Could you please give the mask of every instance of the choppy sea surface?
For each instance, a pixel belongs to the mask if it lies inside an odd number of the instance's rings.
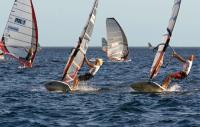
[[[148,80],[150,68],[155,54],[149,48],[130,48],[130,56],[131,61],[127,62],[117,62],[119,63],[110,62],[100,48],[90,48],[87,54],[87,58],[103,58],[105,63],[94,78],[87,82],[81,83],[78,91],[73,93],[68,93],[66,94],[49,92],[44,88],[44,84],[50,80],[57,80],[61,79],[64,67],[68,58],[71,48],[43,48],[37,55],[36,60],[32,69],[25,69],[19,68],[19,63],[13,60],[9,60],[6,62],[0,62],[0,127],[58,127],[75,126],[79,127],[86,126],[107,126],[111,127],[117,126],[121,127],[125,126],[146,127],[200,127],[200,55],[199,48],[176,48],[176,51],[185,57],[195,54],[197,58],[193,65],[192,70],[188,78],[180,81],[174,80],[171,85],[170,92],[160,93],[142,93],[134,91],[129,87],[132,83],[145,80]],[[155,81],[161,84],[163,80],[168,74],[182,69],[182,64],[173,59],[171,63],[165,68],[161,69],[161,72]],[[89,70],[85,64],[80,73],[83,74]],[[166,58],[169,59],[170,51]]]

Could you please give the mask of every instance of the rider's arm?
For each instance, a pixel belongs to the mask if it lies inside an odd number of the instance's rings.
[[[186,61],[184,58],[175,52],[174,51],[173,56],[181,62],[185,63]]]
[[[90,68],[94,68],[96,66],[88,60],[86,56],[84,56],[85,58],[86,63]]]

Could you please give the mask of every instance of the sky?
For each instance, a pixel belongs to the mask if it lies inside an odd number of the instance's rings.
[[[106,18],[111,17],[115,17],[123,28],[126,35],[128,39],[129,46],[135,47],[138,46],[147,46],[147,42],[151,42],[153,46],[159,44],[157,43],[162,43],[162,35],[166,33],[166,29],[170,17],[173,4],[175,0],[100,0],[95,27],[93,33],[91,41],[89,46],[101,46],[101,38],[106,36]],[[34,5],[37,17],[39,33],[39,43],[43,46],[72,46],[76,45],[77,40],[83,29],[85,25],[92,7],[94,0],[33,0]],[[171,42],[172,47],[173,46],[196,47],[200,47],[200,33],[199,35],[200,27],[200,7],[199,9],[200,1],[198,0],[183,0],[182,3],[179,15],[173,34]],[[14,0],[0,0],[0,35],[2,35],[11,9],[13,4]]]

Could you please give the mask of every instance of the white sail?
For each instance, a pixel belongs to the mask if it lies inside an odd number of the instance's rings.
[[[94,4],[88,20],[80,37],[77,45],[72,51],[68,61],[64,70],[64,72],[62,80],[67,83],[69,83],[73,81],[76,76],[78,72],[81,68],[84,62],[84,55],[86,54],[88,47],[90,39],[92,35],[94,26],[96,19],[96,14],[99,0],[95,0],[95,2]]]
[[[173,6],[171,18],[170,18],[168,27],[167,28],[167,33],[168,34],[164,35],[164,45],[160,45],[158,48],[158,50],[155,56],[155,58],[150,71],[150,77],[151,79],[157,76],[163,63],[165,52],[169,44],[171,36],[172,36],[172,33],[177,19],[180,8],[181,2],[181,0],[174,0],[174,4]]]
[[[119,24],[116,20],[117,19],[111,18],[107,18],[106,22],[107,34],[107,57],[108,55],[109,59],[114,60],[122,60],[127,59],[129,51],[128,50],[128,43],[127,39],[123,30]]]
[[[32,0],[15,0],[14,4],[11,11],[6,27],[2,37],[3,49],[4,53],[13,56],[13,57],[18,59],[21,63],[28,66],[32,66],[33,60],[34,62],[35,55],[37,51],[38,41],[38,31],[36,18],[34,8],[32,2]],[[31,50],[32,54],[29,54]]]

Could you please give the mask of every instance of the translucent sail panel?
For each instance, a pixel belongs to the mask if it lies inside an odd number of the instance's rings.
[[[15,0],[14,4],[11,11],[6,27],[3,36],[3,41],[5,49],[5,54],[9,54],[18,59],[23,59],[24,63],[25,62],[28,56],[30,49],[32,50],[34,56],[31,56],[33,62],[33,60],[37,49],[38,37],[38,31],[36,18],[32,2],[31,0]]]
[[[172,33],[177,19],[179,13],[181,2],[181,0],[175,0],[174,3],[173,10],[172,8],[172,13],[171,17],[169,21],[168,29],[170,33],[169,32],[170,37]]]
[[[160,70],[160,68],[163,64],[164,55],[163,48],[164,50],[164,45],[160,45],[158,48],[158,50],[155,56],[155,58],[153,62],[152,67],[150,71],[150,75],[153,76],[150,78],[153,78],[158,75],[158,74]]]
[[[63,78],[62,80],[68,83],[73,81],[76,76],[78,72],[81,68],[83,64],[84,60],[84,56],[86,53],[88,48],[89,42],[91,38],[93,31],[94,26],[96,18],[96,12],[98,5],[98,1],[100,0],[96,0],[94,4],[93,8],[90,14],[89,18],[79,39],[77,46],[73,50],[70,56],[64,71]]]
[[[102,50],[105,52],[107,52],[107,40],[104,38],[102,38]]]
[[[148,43],[148,47],[151,48],[153,47],[151,43]]]
[[[128,56],[128,44],[127,39],[124,33],[124,32],[118,22],[113,18],[109,18],[106,20],[107,36],[107,54],[110,59],[120,59],[126,56]]]
[[[172,11],[172,15],[169,21],[169,24],[167,28],[167,33],[168,34],[164,35],[164,45],[160,45],[157,52],[152,65],[150,72],[150,77],[151,79],[157,76],[163,63],[165,52],[169,44],[171,35],[172,35],[173,30],[177,19],[180,8],[181,2],[181,0],[174,0],[174,3]]]

